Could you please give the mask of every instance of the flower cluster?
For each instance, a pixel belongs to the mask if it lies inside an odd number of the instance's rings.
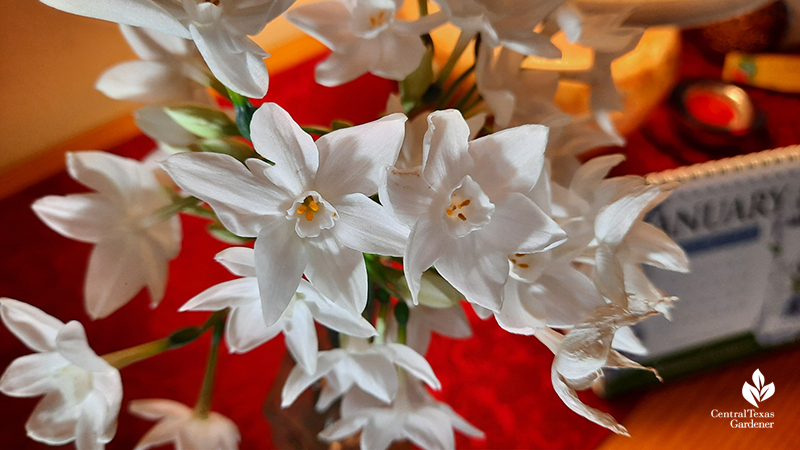
[[[295,365],[282,389],[282,406],[290,406],[308,387],[319,386],[315,409],[325,411],[339,399],[339,418],[318,434],[321,441],[335,442],[360,432],[361,449],[385,449],[403,439],[425,448],[454,448],[454,429],[477,438],[484,434],[428,392],[443,388],[424,357],[433,332],[461,339],[472,335],[463,307],[467,305],[509,332],[535,336],[555,354],[551,377],[556,392],[573,411],[620,434],[627,431],[610,416],[583,404],[575,394],[602,376],[603,367],[643,368],[622,354],[646,352],[629,327],[651,315],[666,314],[674,301],[648,282],[642,264],[675,271],[689,270],[684,252],[662,232],[642,220],[647,211],[667,196],[672,186],[648,185],[642,177],[607,177],[621,156],[603,156],[580,165],[577,156],[588,149],[620,142],[607,113],[621,107],[610,73],[610,61],[634,48],[643,30],[622,26],[627,10],[582,11],[577,1],[436,0],[436,12],[422,0],[417,18],[402,14],[403,0],[327,0],[287,10],[286,18],[331,48],[330,56],[316,67],[316,81],[331,87],[368,73],[399,81],[400,92],[388,99],[386,116],[360,126],[338,121],[329,128],[301,126],[277,103],[253,107],[247,97],[263,98],[269,84],[264,52],[250,38],[290,7],[294,0],[41,0],[66,12],[117,22],[140,60],[123,63],[104,72],[96,86],[110,97],[149,104],[137,113],[137,123],[160,147],[143,162],[100,152],[68,153],[68,174],[94,192],[41,198],[32,209],[48,226],[66,237],[94,244],[85,282],[85,308],[92,320],[110,316],[146,286],[154,308],[164,295],[168,265],[182,245],[179,211],[210,218],[209,233],[237,245],[220,252],[215,259],[238,278],[213,286],[188,301],[179,310],[214,312],[204,324],[177,331],[166,338],[99,357],[88,347],[82,326],[75,321],[65,324],[27,304],[8,299],[0,301],[3,323],[37,354],[17,358],[0,380],[0,391],[15,396],[46,395],[27,423],[30,438],[53,445],[74,441],[79,449],[100,448],[113,438],[122,396],[119,368],[188,343],[210,331],[213,339],[205,381],[194,409],[167,399],[134,400],[129,412],[158,423],[142,439],[137,449],[173,442],[179,448],[236,448],[240,438],[234,422],[209,409],[217,357],[222,340],[231,353],[246,353],[282,333]],[[557,33],[596,50],[593,68],[567,75],[524,68],[526,57],[560,58],[560,52],[550,39]],[[586,83],[591,89],[592,116],[572,117],[552,103],[560,78]],[[460,36],[445,65],[436,67],[431,31],[447,22],[460,29]],[[458,76],[450,76],[470,42],[475,50],[475,64]]]

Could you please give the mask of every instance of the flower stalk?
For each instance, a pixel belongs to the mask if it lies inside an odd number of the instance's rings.
[[[221,316],[222,320],[218,320],[213,326],[212,341],[202,387],[194,411],[197,416],[201,418],[205,418],[209,416],[212,400],[220,345],[224,329],[224,318],[227,314],[227,310],[223,310]]]

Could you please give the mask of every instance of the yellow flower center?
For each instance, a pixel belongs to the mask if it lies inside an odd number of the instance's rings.
[[[304,200],[302,205],[298,206],[296,213],[299,215],[304,215],[307,221],[312,221],[314,218],[314,213],[319,211],[319,206],[314,200],[311,196],[307,196]]]

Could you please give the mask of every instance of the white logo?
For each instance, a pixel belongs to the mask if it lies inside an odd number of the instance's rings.
[[[747,382],[744,383],[742,390],[742,394],[745,400],[757,408],[759,407],[758,403],[772,397],[775,391],[774,382],[764,386],[765,378],[758,368],[753,374],[752,378],[755,386],[751,385]]]

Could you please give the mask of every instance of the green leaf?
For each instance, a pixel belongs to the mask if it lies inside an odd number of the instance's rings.
[[[175,122],[188,131],[203,138],[214,139],[230,136],[234,136],[239,134],[237,126],[224,112],[204,107],[191,105],[189,106],[165,107],[164,110]]]
[[[426,51],[418,68],[399,83],[402,104],[407,111],[413,107],[426,93],[434,80],[433,65],[434,48],[432,43],[426,43]]]

